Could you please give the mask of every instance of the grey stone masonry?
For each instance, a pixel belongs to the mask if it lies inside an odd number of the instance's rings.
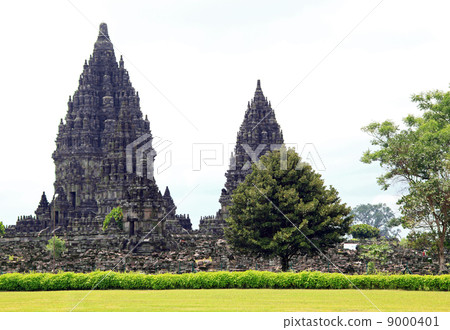
[[[52,255],[45,247],[51,236],[31,237],[0,238],[0,273],[37,271],[44,272],[59,270],[81,272],[88,272],[99,270],[136,271],[147,273],[156,273],[165,272],[178,273],[219,270],[240,271],[251,269],[258,270],[281,271],[280,262],[277,258],[257,258],[253,256],[236,253],[224,239],[202,234],[196,231],[182,234],[169,234],[165,237],[152,236],[138,244],[137,236],[130,237],[119,233],[114,229],[109,230],[100,235],[91,234],[75,235],[68,233],[62,237],[66,242],[67,251],[54,263]],[[291,260],[289,267],[291,271],[303,271],[342,272],[348,274],[365,274],[369,268],[359,248],[355,250],[346,250],[341,244],[324,252],[328,259],[318,255],[313,256],[301,255]],[[375,266],[378,271],[393,273],[410,272],[414,274],[437,274],[439,266],[431,260],[437,260],[436,256],[423,256],[422,252],[401,247],[397,242],[390,242],[391,250],[388,254],[385,263],[376,262]]]

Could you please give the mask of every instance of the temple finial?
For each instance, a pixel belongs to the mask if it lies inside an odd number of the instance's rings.
[[[166,186],[164,194],[164,197],[171,197],[170,191],[168,187],[169,186]]]
[[[99,53],[96,51],[100,50],[104,51],[105,50],[111,51],[110,55],[108,55],[112,58],[114,58],[110,56],[113,55],[114,57],[113,51],[113,47],[108,33],[108,29],[106,23],[101,23],[99,28],[99,32],[97,40],[95,44],[94,45],[94,49],[93,58],[95,59],[99,57],[106,57],[104,53],[105,52],[101,52]]]
[[[99,37],[101,37],[101,36],[105,37],[109,39],[107,24],[105,23],[101,23],[99,27]]]
[[[120,57],[119,64],[119,68],[123,69],[124,67],[124,63],[122,55]]]
[[[257,87],[255,93],[255,95],[253,101],[255,102],[260,101],[264,102],[266,101],[261,88],[261,84],[259,78],[257,81]]]

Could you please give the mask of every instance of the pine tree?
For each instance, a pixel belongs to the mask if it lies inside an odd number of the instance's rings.
[[[257,164],[253,164],[252,171],[236,189],[232,196],[232,204],[230,208],[230,215],[227,219],[228,227],[224,230],[229,241],[236,250],[258,256],[272,257],[276,256],[280,257],[283,271],[288,270],[290,260],[299,253],[312,254],[341,242],[344,234],[348,233],[352,218],[349,214],[351,209],[341,202],[336,189],[325,186],[320,174],[314,172],[310,165],[302,162],[298,154],[292,149],[288,150],[284,147],[279,150],[274,151],[262,156]]]

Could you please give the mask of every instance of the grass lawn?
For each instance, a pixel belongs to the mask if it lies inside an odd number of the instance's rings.
[[[135,290],[131,291],[123,290],[94,291],[79,305],[75,311],[139,311],[172,312],[217,311],[230,312],[291,312],[298,311],[361,312],[365,311],[372,312],[377,311],[358,290],[293,290],[253,289],[212,289],[210,290],[181,290],[143,291]],[[450,311],[450,292],[444,292],[404,291],[390,290],[363,290],[364,294],[383,312],[427,312]],[[0,312],[19,311],[70,311],[89,291],[51,291],[49,292],[0,292]]]

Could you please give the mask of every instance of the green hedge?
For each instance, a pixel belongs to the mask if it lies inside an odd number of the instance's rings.
[[[0,291],[41,291],[64,290],[89,290],[94,288],[99,290],[114,289],[125,289],[132,290],[143,289],[147,290],[182,289],[248,288],[295,289],[350,289],[354,287],[349,280],[359,289],[392,289],[438,291],[450,291],[450,275],[433,276],[429,275],[422,276],[418,275],[344,275],[337,273],[305,272],[295,273],[277,273],[261,271],[231,272],[207,272],[180,274],[168,274],[148,275],[140,273],[130,273],[102,272],[98,271],[87,274],[80,273],[62,272],[57,274],[45,273],[36,273],[22,274],[16,273],[0,275]]]

